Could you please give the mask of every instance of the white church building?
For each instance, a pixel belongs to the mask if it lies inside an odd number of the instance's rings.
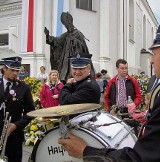
[[[141,71],[145,71],[149,76],[153,73],[150,64],[151,53],[148,49],[151,45],[155,36],[158,25],[158,23],[147,1],[148,0],[0,0],[0,58],[15,56],[21,56],[23,60],[22,63],[26,66],[29,71],[31,76],[36,76],[39,71],[40,66],[44,65],[48,74],[50,70],[50,46],[46,44],[44,31],[44,27],[48,28],[51,36],[60,36],[65,30],[60,21],[60,16],[63,11],[68,11],[73,17],[73,22],[75,27],[82,32],[89,41],[86,41],[90,53],[93,54],[92,59],[96,72],[98,72],[102,69],[107,69],[110,76],[114,76],[116,73],[116,69],[115,64],[117,59],[121,58],[126,59],[129,65],[129,74],[137,74]]]

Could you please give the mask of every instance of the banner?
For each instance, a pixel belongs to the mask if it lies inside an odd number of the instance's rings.
[[[34,17],[34,0],[23,0],[22,3],[22,30],[21,47],[21,52],[24,53],[29,52],[33,52],[33,33]]]
[[[61,16],[62,12],[66,12],[69,11],[69,0],[54,0],[58,2],[53,3],[57,5],[56,9],[57,9],[55,14],[56,16],[56,23],[55,21],[56,27],[56,36],[59,36],[66,31],[66,29],[62,23],[61,22]]]

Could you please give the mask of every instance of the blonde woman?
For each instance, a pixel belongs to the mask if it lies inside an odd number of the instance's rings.
[[[44,85],[42,88],[41,92],[40,93],[40,99],[41,105],[45,108],[57,106],[59,105],[59,98],[60,90],[62,89],[63,85],[62,81],[61,83],[59,79],[59,74],[57,70],[53,70],[49,73],[48,80]]]

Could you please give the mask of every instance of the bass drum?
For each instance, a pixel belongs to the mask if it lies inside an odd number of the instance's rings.
[[[84,124],[84,127],[80,127],[79,129],[71,129],[70,132],[84,139],[90,146],[100,148],[115,148],[119,149],[127,146],[129,147],[133,147],[137,139],[135,135],[131,132],[131,128],[123,122],[119,121],[121,120],[114,116],[110,114],[102,112],[100,115],[95,115],[99,113],[95,112],[88,112],[83,114],[79,115],[71,120],[69,121],[73,124],[71,125],[76,125],[89,119],[93,117],[94,116],[98,117],[97,118],[96,122],[92,123],[94,122],[89,121]],[[68,154],[57,141],[60,137],[59,132],[60,131],[59,127],[56,127],[42,135],[38,140],[33,149],[33,151],[31,157],[31,161],[34,162],[83,162],[83,159],[79,159],[71,157]],[[101,125],[108,123],[112,123],[114,122],[121,122],[107,126],[103,126],[99,127],[94,131],[89,129],[94,125],[93,124],[96,126]]]

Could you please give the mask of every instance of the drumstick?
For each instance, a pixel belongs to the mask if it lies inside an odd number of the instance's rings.
[[[121,116],[130,115],[130,113],[123,113],[119,114],[115,114],[118,116]]]
[[[96,127],[107,126],[108,126],[119,123],[124,122],[131,121],[132,119],[131,120],[128,118],[118,121],[110,123],[100,124],[102,125],[96,125]]]
[[[96,127],[107,126],[108,126],[119,123],[123,122],[123,120],[114,122],[111,123],[107,123],[99,125],[96,125]]]

